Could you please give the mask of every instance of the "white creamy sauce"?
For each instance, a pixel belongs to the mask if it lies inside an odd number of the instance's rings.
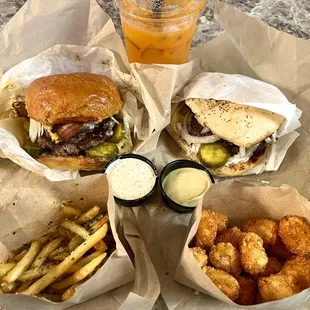
[[[154,172],[151,166],[145,162],[139,159],[133,158],[126,158],[122,159],[118,159],[108,167],[107,172],[112,187],[113,195],[121,199],[128,200],[133,200],[141,198],[148,194],[152,190],[154,186],[156,181],[156,177]]]
[[[170,199],[179,204],[183,206],[192,207],[196,207],[205,192],[211,185],[211,180],[208,174],[202,170],[193,168],[181,168],[173,171],[168,174],[165,178],[163,182],[163,189]]]

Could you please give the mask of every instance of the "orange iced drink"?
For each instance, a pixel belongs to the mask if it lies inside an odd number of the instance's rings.
[[[170,64],[179,64],[186,63],[188,60],[192,39],[195,32],[197,21],[200,14],[205,5],[205,0],[134,0],[118,0],[121,16],[122,26],[128,58],[130,62]]]

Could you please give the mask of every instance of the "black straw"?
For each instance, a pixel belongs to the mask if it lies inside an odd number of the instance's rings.
[[[163,4],[164,0],[153,0],[152,3],[152,9],[153,15],[158,17],[158,14],[156,13],[161,13],[163,8]]]

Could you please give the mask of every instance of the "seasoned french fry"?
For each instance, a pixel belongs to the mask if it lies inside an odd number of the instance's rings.
[[[46,266],[42,266],[38,268],[34,269],[31,269],[24,272],[18,277],[18,280],[23,282],[41,277],[49,272],[54,266],[52,265],[48,265]]]
[[[48,259],[53,259],[53,257],[57,256],[59,254],[64,252],[68,252],[69,251],[68,247],[60,247],[58,248],[53,251],[48,255]]]
[[[31,245],[28,251],[24,257],[17,263],[15,267],[6,274],[2,279],[4,281],[11,283],[18,279],[18,278],[23,272],[27,270],[34,260],[37,255],[40,251],[41,246],[40,242],[36,240],[37,241],[32,241]]]
[[[67,252],[61,252],[63,253],[59,253],[58,255],[53,256],[51,260],[61,261],[64,260],[68,255],[69,257],[69,253]]]
[[[28,280],[24,282],[19,285],[16,291],[18,293],[20,293],[26,289],[30,287],[30,285],[35,281],[33,280]]]
[[[62,295],[58,294],[51,294],[45,293],[41,293],[36,296],[47,299],[53,302],[61,302],[62,300]]]
[[[99,214],[100,210],[101,209],[97,206],[95,206],[89,210],[78,217],[75,221],[78,224],[83,224],[91,220]]]
[[[12,258],[13,262],[17,262],[16,263],[20,261],[26,254],[28,250],[26,249],[23,250]]]
[[[57,238],[59,239],[55,239],[48,243],[41,251],[38,255],[33,263],[32,262],[31,268],[34,269],[42,266],[47,258],[49,254],[59,247],[61,243],[63,240],[63,238]]]
[[[65,279],[61,281],[51,284],[52,289],[60,289],[68,287],[86,278],[89,274],[93,272],[98,265],[102,262],[106,255],[106,253],[103,253],[84,266],[79,270],[72,275]]]
[[[68,269],[67,273],[70,274],[74,273],[90,262],[97,257],[103,254],[101,251],[96,251],[89,255],[84,258],[83,258],[79,260]]]
[[[45,289],[45,288],[51,284],[58,278],[62,275],[78,260],[90,249],[101,240],[104,238],[107,233],[108,229],[108,225],[107,224],[103,226],[86,240],[69,255],[66,259],[56,266],[47,274],[38,280],[33,284],[26,290],[21,293],[28,295],[35,295],[39,293]]]
[[[65,301],[71,298],[75,293],[75,288],[82,284],[85,281],[82,281],[78,282],[73,285],[65,291],[62,295],[62,300]]]
[[[83,243],[84,239],[78,235],[75,235],[70,241],[68,245],[69,251],[71,252],[76,248],[82,243]]]
[[[96,222],[91,226],[89,230],[92,235],[95,231],[96,231],[101,227],[107,223],[108,223],[109,219],[107,213],[105,216]]]
[[[102,241],[102,240],[98,242],[94,247],[96,250],[96,251],[105,252],[108,248],[104,241]]]
[[[70,241],[72,237],[73,237],[71,233],[61,226],[60,225],[57,229],[57,230],[61,237],[63,237],[65,240]]]
[[[81,269],[82,266],[77,264],[77,263],[73,264],[66,272],[66,274],[72,274],[74,273],[80,269]]]
[[[101,255],[103,253],[99,251],[97,251],[77,261],[76,264],[80,266],[84,266],[90,262],[95,258]]]
[[[61,213],[62,213],[67,216],[71,217],[80,216],[82,212],[78,209],[74,207],[68,205],[64,205],[60,207],[60,209]]]
[[[10,283],[6,282],[2,282],[4,283],[1,283],[1,289],[3,292],[7,294],[12,293],[14,292],[16,287],[17,287],[17,283],[15,282]]]
[[[0,264],[0,277],[4,276],[6,274],[12,269],[16,266],[16,263],[2,263],[4,264]]]
[[[38,240],[41,244],[42,245],[48,242],[51,237],[51,236],[52,235],[49,234],[45,235],[39,238]]]
[[[74,222],[73,222],[69,220],[66,220],[60,225],[64,228],[78,235],[84,239],[90,238],[89,237],[90,235],[86,229],[79,225]]]

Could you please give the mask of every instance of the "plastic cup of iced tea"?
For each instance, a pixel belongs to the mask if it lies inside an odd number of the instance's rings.
[[[168,64],[178,64],[187,63],[192,41],[196,28],[198,18],[205,7],[206,0],[115,0],[119,8],[126,49],[129,62]]]

